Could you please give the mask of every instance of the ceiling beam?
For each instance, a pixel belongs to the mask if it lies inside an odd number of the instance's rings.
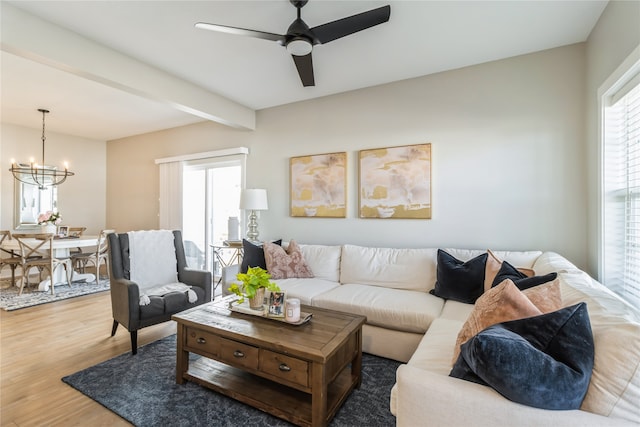
[[[126,55],[16,8],[4,2],[2,3],[0,49],[5,51],[73,74],[144,98],[166,103],[181,111],[209,120],[237,128],[255,130],[255,111],[249,108]]]

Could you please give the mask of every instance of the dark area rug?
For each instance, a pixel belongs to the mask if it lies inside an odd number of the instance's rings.
[[[183,385],[175,384],[176,335],[173,335],[140,348],[137,355],[124,354],[97,365],[63,378],[63,381],[122,417],[137,426],[241,426],[252,427],[275,426],[291,426],[289,423],[193,383],[188,382]],[[363,354],[363,384],[351,394],[329,425],[336,427],[371,426],[395,426],[395,418],[389,411],[390,391],[395,382],[395,371],[401,363],[367,354]]]

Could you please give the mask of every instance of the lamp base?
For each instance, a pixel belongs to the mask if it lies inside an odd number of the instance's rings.
[[[250,211],[249,219],[247,235],[248,240],[253,243],[259,242],[258,239],[259,232],[258,231],[257,215],[255,209]]]

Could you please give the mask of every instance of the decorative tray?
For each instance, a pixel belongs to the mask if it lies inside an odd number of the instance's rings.
[[[297,322],[289,322],[283,317],[277,317],[269,315],[266,308],[268,306],[264,305],[262,309],[251,309],[247,301],[246,301],[241,304],[237,304],[237,300],[233,300],[228,303],[228,309],[235,312],[261,317],[297,326],[304,324],[310,321],[312,317],[312,313],[302,312],[300,314],[300,320]]]

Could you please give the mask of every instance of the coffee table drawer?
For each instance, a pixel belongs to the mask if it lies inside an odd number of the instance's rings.
[[[267,350],[260,350],[260,371],[274,376],[286,381],[306,387],[309,387],[309,363],[305,361],[278,353]]]
[[[214,334],[194,328],[187,328],[186,337],[186,344],[188,348],[192,349],[199,354],[206,353],[213,355],[218,355],[220,347],[220,337]]]
[[[240,366],[256,370],[258,369],[259,348],[224,338],[219,338],[220,344],[219,360],[230,365]]]

